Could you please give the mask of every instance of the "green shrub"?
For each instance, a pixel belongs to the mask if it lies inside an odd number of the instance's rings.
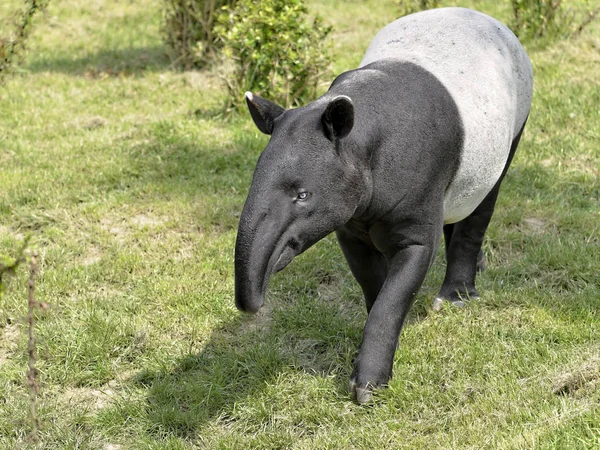
[[[440,0],[401,0],[397,2],[400,9],[400,14],[403,16],[420,11],[436,8],[439,6]]]
[[[579,33],[596,18],[600,11],[600,6],[593,11],[583,13],[583,7],[565,9],[561,0],[511,0],[513,15],[511,28],[521,40],[531,40],[541,38],[552,40],[569,37],[570,35]]]
[[[18,16],[14,26],[14,30],[8,35],[4,36],[0,36],[0,82],[4,81],[6,75],[14,69],[24,58],[26,42],[30,32],[33,18],[37,12],[46,8],[50,0],[27,0],[22,11]]]
[[[218,50],[220,43],[215,37],[214,30],[216,19],[222,8],[233,8],[238,0],[164,0],[164,13],[162,29],[163,38],[168,48],[171,59],[176,66],[188,69],[201,67],[214,58]]]
[[[223,51],[226,57],[231,58],[235,63],[233,74],[227,79],[229,91],[229,106],[237,106],[241,104],[244,91],[256,92],[287,107],[313,99],[316,95],[319,80],[328,73],[331,59],[331,45],[325,40],[331,31],[331,27],[325,25],[319,16],[309,19],[308,8],[299,0],[267,0],[259,2],[252,0],[239,0],[236,8],[222,14],[219,18],[219,26],[216,30],[223,44]]]
[[[572,24],[572,19],[563,9],[560,0],[511,0],[511,4],[513,13],[513,20],[511,27],[518,37],[525,40],[537,38],[548,35],[558,37],[566,36]]]
[[[6,289],[5,282],[5,277],[14,273],[19,265],[25,262],[26,257],[25,253],[29,243],[30,238],[26,237],[20,249],[19,249],[14,257],[0,253],[0,300],[4,294]]]

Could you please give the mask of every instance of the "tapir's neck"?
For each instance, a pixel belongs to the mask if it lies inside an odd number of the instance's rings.
[[[402,205],[387,203],[387,198],[401,199],[406,195],[414,200],[416,196],[436,191],[443,195],[458,167],[462,145],[463,133],[460,115],[453,99],[437,78],[424,69],[410,62],[395,60],[381,60],[360,68],[344,73],[337,77],[324,97],[346,95],[352,99],[355,111],[354,127],[347,137],[346,147],[350,156],[361,168],[365,185],[363,197],[354,217],[369,221],[388,214],[391,208],[402,207]]]
[[[364,67],[340,74],[334,81],[329,90],[320,100],[327,101],[331,97],[339,95],[346,95],[352,99],[356,110],[353,131],[344,139],[342,151],[349,163],[359,168],[363,184],[362,189],[363,193],[353,216],[353,221],[358,222],[364,221],[369,222],[372,215],[370,210],[374,190],[373,181],[373,157],[378,152],[385,135],[385,108],[381,107],[378,91],[383,83],[389,80],[389,75],[375,67]]]

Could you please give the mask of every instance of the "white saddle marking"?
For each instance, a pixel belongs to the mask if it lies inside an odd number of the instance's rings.
[[[361,63],[361,67],[381,59],[393,59],[412,62],[432,73],[446,88],[456,103],[463,123],[465,137],[459,168],[446,192],[444,202],[444,223],[454,223],[468,216],[477,207],[498,181],[508,158],[511,144],[526,120],[531,104],[533,79],[530,61],[518,40],[506,26],[487,15],[463,8],[441,8],[406,16],[391,23],[381,30],[372,41]]]

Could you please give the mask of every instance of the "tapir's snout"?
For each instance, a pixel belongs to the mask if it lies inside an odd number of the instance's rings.
[[[246,245],[247,236],[243,227],[239,232],[236,246],[235,267],[235,305],[241,311],[249,313],[256,313],[263,305],[267,286],[271,275],[284,269],[294,258],[299,253],[301,244],[294,238],[288,239],[284,236],[278,237],[276,232],[272,235],[265,234],[263,240],[258,239],[254,236],[250,245]]]
[[[235,304],[237,309],[243,312],[253,314],[257,313],[264,304],[264,295],[259,293],[252,293],[246,291],[236,283],[235,294]]]
[[[266,255],[256,255],[257,252],[250,252],[241,241],[242,238],[238,235],[238,242],[236,243],[235,260],[235,304],[238,310],[249,313],[256,313],[262,306],[264,302],[264,287],[266,275],[264,259],[269,257]]]
[[[246,302],[241,300],[236,297],[236,307],[241,311],[246,313],[253,314],[257,313],[263,305],[264,301],[254,303]]]
[[[289,221],[285,214],[272,214],[269,209],[259,204],[266,194],[259,190],[252,190],[248,198],[240,219],[235,250],[235,305],[241,311],[249,313],[255,313],[263,306],[265,294],[269,279],[274,270],[282,269],[293,258],[282,254],[282,236],[287,230]]]

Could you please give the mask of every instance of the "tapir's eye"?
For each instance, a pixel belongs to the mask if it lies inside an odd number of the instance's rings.
[[[308,198],[309,194],[308,192],[304,191],[297,193],[297,200],[300,201],[304,201]]]

